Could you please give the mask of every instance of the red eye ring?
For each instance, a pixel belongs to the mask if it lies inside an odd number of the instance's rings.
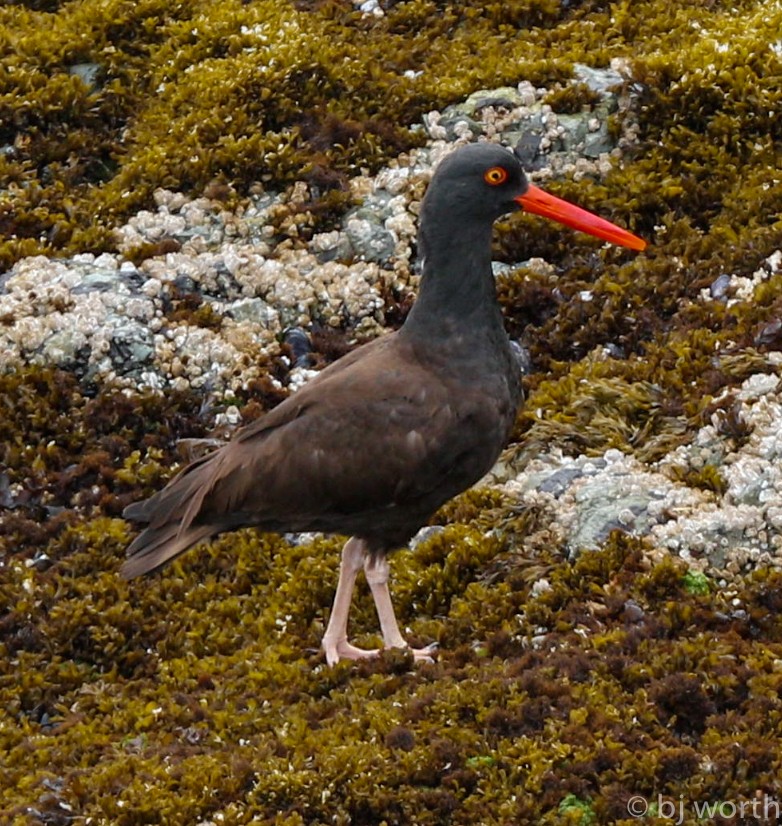
[[[493,166],[484,173],[484,178],[485,182],[493,186],[502,185],[508,178],[508,173],[506,169],[500,166]]]

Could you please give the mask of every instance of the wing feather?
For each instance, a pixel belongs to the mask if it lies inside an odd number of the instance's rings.
[[[442,502],[464,487],[466,477],[483,475],[493,457],[480,450],[467,457],[453,441],[466,417],[486,406],[486,398],[469,399],[469,391],[458,390],[459,404],[453,405],[454,389],[441,382],[391,334],[355,351],[326,369],[294,395],[259,420],[242,429],[230,443],[186,466],[165,488],[144,502],[128,506],[125,516],[149,524],[130,546],[122,575],[133,576],[152,570],[204,538],[249,524],[276,531],[318,531],[354,534],[388,518],[390,510],[399,509],[397,532],[401,537],[411,524],[413,531]],[[496,444],[496,435],[487,433],[485,442]]]

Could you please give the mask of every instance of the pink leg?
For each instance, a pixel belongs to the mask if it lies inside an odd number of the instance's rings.
[[[401,633],[396,618],[388,587],[389,571],[389,564],[385,555],[377,556],[370,556],[366,555],[364,561],[364,571],[376,606],[385,648],[407,648],[408,644]],[[416,661],[432,661],[436,647],[436,643],[421,649],[410,649]]]
[[[350,644],[347,639],[347,631],[348,617],[355,581],[358,573],[364,565],[367,557],[367,551],[362,540],[353,537],[343,546],[338,584],[329,622],[322,641],[322,645],[328,665],[334,665],[341,659],[357,659],[374,656],[379,653],[377,649],[367,650],[358,648]]]

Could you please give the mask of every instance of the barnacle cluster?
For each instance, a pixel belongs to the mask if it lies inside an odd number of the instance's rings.
[[[499,226],[495,257],[517,265],[497,277],[508,329],[529,351],[528,400],[495,487],[471,490],[442,509],[415,547],[392,557],[394,600],[413,641],[441,643],[437,663],[415,667],[402,652],[327,669],[317,651],[336,577],[340,540],[238,532],[193,552],[159,576],[127,584],[115,575],[131,530],[120,517],[124,505],[161,487],[178,459],[176,441],[203,438],[221,418],[250,420],[283,396],[273,365],[214,404],[205,388],[186,383],[165,393],[104,386],[93,376],[21,361],[0,373],[0,822],[12,824],[404,824],[628,823],[630,798],[735,801],[779,796],[782,669],[782,573],[750,555],[731,573],[665,552],[678,537],[610,532],[592,549],[575,549],[544,500],[514,497],[511,481],[535,468],[536,456],[557,452],[578,462],[624,453],[675,485],[720,503],[773,440],[782,335],[782,232],[781,5],[753,0],[704,4],[557,2],[381,2],[365,12],[349,2],[45,0],[0,8],[0,261],[4,268],[27,255],[123,249],[133,267],[177,253],[170,239],[123,238],[116,228],[139,225],[160,189],[237,204],[259,183],[272,190],[303,180],[311,193],[306,209],[281,214],[276,229],[292,238],[325,232],[356,199],[347,179],[423,142],[420,117],[479,90],[529,81],[562,118],[595,104],[572,67],[616,65],[628,105],[610,115],[613,135],[633,138],[606,176],[556,181],[557,192],[630,227],[652,242],[644,256],[563,241],[563,231],[519,215]],[[198,297],[175,294],[169,318],[209,333],[224,322]],[[351,616],[358,643],[376,643],[372,603],[363,592]],[[339,327],[313,338],[314,359],[327,362],[351,345]],[[410,299],[384,284],[385,320],[401,322]]]

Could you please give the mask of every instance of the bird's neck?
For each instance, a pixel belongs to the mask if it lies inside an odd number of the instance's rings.
[[[482,226],[475,224],[465,231],[440,229],[438,236],[432,237],[424,231],[419,236],[419,254],[423,259],[423,272],[417,299],[407,318],[403,328],[405,336],[415,337],[420,336],[444,338],[452,336],[459,330],[501,331],[504,337],[502,317],[497,303],[495,285],[491,265],[491,225]]]

